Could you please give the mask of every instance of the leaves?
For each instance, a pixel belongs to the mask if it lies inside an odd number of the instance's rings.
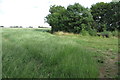
[[[111,31],[115,31],[113,30],[118,29],[120,20],[118,18],[120,15],[120,2],[112,2],[108,3],[100,2],[101,3],[97,3],[93,5],[92,6],[91,8],[92,12],[91,12],[95,21],[97,25],[97,30],[100,32],[106,30]]]
[[[51,6],[49,12],[50,10],[50,14],[46,17],[47,21],[50,25],[51,27],[52,25],[52,32],[57,31],[71,32],[76,33],[81,33],[79,32],[83,29],[82,28],[86,29],[87,26],[92,26],[91,25],[91,24],[93,21],[93,20],[92,16],[90,12],[87,8],[85,8],[78,3],[73,4],[75,5],[69,5],[66,10],[64,7],[60,6],[54,6],[56,5]],[[86,26],[84,27],[81,26],[81,24],[85,24]]]

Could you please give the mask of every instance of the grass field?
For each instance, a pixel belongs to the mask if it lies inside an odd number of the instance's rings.
[[[2,28],[0,28],[0,79],[2,79]]]
[[[105,64],[106,58],[103,56],[111,57],[113,57],[113,61],[114,60],[117,54],[118,50],[118,38],[114,37],[109,38],[95,37],[88,36],[74,35],[65,35],[51,34],[45,31],[47,29],[27,29],[3,28],[2,31],[2,72],[2,77],[5,78],[96,78],[100,77],[101,74],[107,74],[100,70],[106,63]],[[114,78],[116,74],[113,74],[109,73],[109,77],[111,74]],[[112,55],[108,56],[109,54],[113,54]]]

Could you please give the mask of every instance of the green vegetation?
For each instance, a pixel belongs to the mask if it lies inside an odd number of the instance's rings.
[[[2,28],[0,28],[0,79],[2,79]]]
[[[82,36],[77,34],[69,35],[64,35],[51,34],[45,31],[49,31],[46,29],[22,29],[10,28],[12,29],[7,28],[3,28],[2,39],[2,46],[3,54],[2,59],[3,65],[3,70],[2,77],[5,78],[98,78],[100,74],[99,68],[104,62],[103,54],[101,53],[106,53],[107,51],[112,50],[112,52],[116,54],[118,49],[118,38],[114,37],[108,38],[96,37],[86,36]]]
[[[87,30],[89,34],[93,36],[93,35],[97,35],[95,34],[94,33],[96,32],[111,31],[120,30],[119,27],[120,29],[120,23],[119,19],[120,15],[120,2],[112,2],[108,3],[101,2],[94,4],[93,4],[91,8],[90,9],[88,8],[83,7],[83,6],[78,3],[76,3],[72,5],[67,6],[67,8],[65,8],[62,6],[58,6],[54,5],[50,7],[50,8],[49,12],[51,13],[46,16],[46,21],[52,28],[51,32],[53,33],[54,32],[61,31],[65,32],[80,33],[88,33],[86,32]],[[92,32],[93,30],[94,32],[93,34]]]
[[[46,18],[46,22],[52,26],[52,32],[61,31],[67,32],[80,33],[81,30],[88,30],[92,28],[93,26],[92,24],[94,20],[93,21],[92,15],[89,10],[85,8],[78,3],[73,4],[75,5],[69,5],[66,10],[64,7],[60,6],[54,6],[56,5],[51,6],[49,11],[50,13]]]
[[[100,2],[101,3],[97,3],[93,5],[92,4],[91,11],[91,12],[93,16],[93,18],[97,26],[96,27],[97,31],[101,32],[105,30],[108,31],[115,31],[117,28],[119,31],[120,25],[119,27],[120,21],[119,22],[120,12],[120,7],[119,9],[120,5],[120,2],[112,2],[108,3]]]
[[[31,26],[29,26],[29,29],[22,29],[22,26],[10,26],[10,28],[4,28],[4,26],[0,26],[0,55],[3,57],[0,59],[0,63],[2,59],[2,65],[0,64],[0,67],[1,68],[2,67],[2,71],[1,73],[1,69],[0,69],[0,74],[2,73],[2,78],[106,78],[104,77],[111,78],[119,78],[118,74],[120,74],[117,69],[120,64],[119,65],[118,56],[118,38],[116,37],[120,37],[120,33],[118,32],[120,29],[120,19],[119,21],[120,13],[120,2],[113,0],[113,2],[107,3],[102,2],[94,4],[93,4],[91,8],[86,8],[81,5],[77,3],[70,5],[66,8],[62,6],[58,6],[54,5],[50,7],[49,12],[51,13],[46,16],[46,22],[51,26],[51,30],[44,27],[42,27],[38,26],[39,29],[35,29]],[[52,34],[49,33],[54,33]]]

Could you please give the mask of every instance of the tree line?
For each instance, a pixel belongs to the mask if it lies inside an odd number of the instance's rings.
[[[81,33],[83,31],[88,31],[89,33],[98,32],[109,31],[113,31],[120,30],[119,27],[120,29],[120,18],[119,20],[120,16],[120,1],[118,2],[112,2],[108,3],[100,2],[92,5],[91,8],[86,8],[78,3],[76,3],[73,5],[66,6],[68,7],[66,8],[64,7],[59,5],[59,6],[54,5],[50,7],[49,12],[51,13],[49,14],[44,18],[46,18],[46,22],[51,26],[51,32],[63,31],[66,32]]]

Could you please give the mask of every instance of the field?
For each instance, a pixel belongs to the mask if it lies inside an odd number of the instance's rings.
[[[2,77],[5,78],[91,78],[112,77],[117,77],[117,66],[118,44],[118,38],[114,37],[108,38],[99,37],[83,36],[75,34],[51,34],[45,31],[48,29],[27,29],[7,28],[3,28],[0,32],[2,31]]]

